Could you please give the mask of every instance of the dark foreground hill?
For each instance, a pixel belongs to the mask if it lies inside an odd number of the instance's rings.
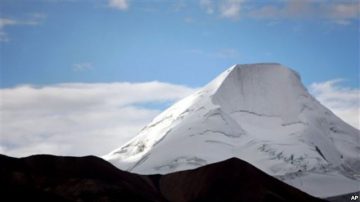
[[[193,170],[183,171],[165,175],[139,175],[119,170],[108,162],[94,156],[80,157],[63,157],[47,155],[37,155],[24,158],[16,158],[0,155],[0,201],[80,201],[118,201],[141,202],[170,201],[179,202],[196,201],[207,202],[216,201],[223,202],[232,201],[255,202],[263,201],[268,202],[311,202],[322,201],[296,189],[264,173],[253,166],[241,160],[233,158],[225,161],[209,165]]]

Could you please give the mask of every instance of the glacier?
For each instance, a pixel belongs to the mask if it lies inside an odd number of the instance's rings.
[[[360,131],[347,124],[318,102],[305,88],[298,73],[278,63],[260,63],[256,64],[233,65],[208,84],[191,95],[179,101],[163,112],[140,131],[138,135],[122,146],[102,157],[121,169],[140,174],[165,174],[183,170],[192,169],[234,157],[244,160],[265,172],[309,194],[320,197],[328,197],[353,192],[360,190]]]

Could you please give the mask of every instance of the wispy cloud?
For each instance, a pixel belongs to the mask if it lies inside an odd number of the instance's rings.
[[[206,13],[211,14],[215,13],[221,17],[235,20],[243,18],[247,18],[261,20],[291,20],[314,19],[324,20],[338,24],[347,25],[352,23],[352,21],[359,19],[360,11],[360,2],[351,0],[347,1],[336,1],[312,0],[299,0],[279,1],[257,2],[246,0],[222,0],[218,1],[208,0],[200,0],[200,6]]]
[[[73,69],[73,71],[85,71],[90,70],[94,67],[93,66],[91,63],[87,62],[85,63],[77,63],[72,65]]]
[[[222,49],[218,50],[215,54],[216,57],[223,58],[232,58],[239,57],[241,55],[239,51],[236,49],[230,48],[226,48],[228,49]]]
[[[199,3],[200,3],[200,7],[205,10],[206,13],[209,14],[213,14],[215,11],[215,4],[213,0],[200,0]]]
[[[355,19],[359,19],[360,15],[360,3],[358,0],[357,2],[343,3],[332,4],[328,5],[327,10],[328,8],[328,18],[332,20],[334,22],[338,24],[345,25],[347,25],[351,23],[351,20]]]
[[[224,18],[232,19],[233,20],[237,20],[240,16],[242,9],[243,4],[246,0],[223,0],[219,1],[211,0],[200,0],[199,2],[200,8],[204,10],[207,14],[216,14]]]
[[[108,5],[113,8],[120,10],[127,10],[129,7],[129,1],[127,0],[109,0]]]
[[[210,52],[200,49],[193,48],[195,49],[186,50],[185,52],[192,54],[198,55],[209,56],[207,57],[225,58],[235,58],[241,56],[241,55],[240,51],[234,48],[226,48],[215,50],[217,51]]]
[[[304,18],[308,18],[315,17],[313,16],[316,10],[316,6],[315,5],[313,0],[313,2],[305,0],[293,0],[291,1],[286,1],[283,3],[279,5],[270,4],[266,4],[249,10],[247,14],[250,17],[258,19],[282,19],[286,18],[289,19]]]
[[[6,32],[5,32],[0,29],[0,42],[8,42],[10,40]]]
[[[231,19],[235,20],[239,19],[242,9],[243,3],[246,1],[242,0],[224,0],[220,5],[220,14],[222,17]]]
[[[6,89],[0,89],[0,153],[15,156],[24,156],[37,153],[48,153],[60,155],[103,155],[129,140],[146,124],[155,116],[160,113],[160,109],[144,107],[143,103],[152,103],[173,102],[193,92],[194,89],[179,85],[157,82],[141,83],[97,83],[93,84],[79,83],[71,83],[43,86],[22,86]]]
[[[5,18],[7,17],[0,18],[0,42],[6,42],[10,41],[10,38],[5,30],[7,28],[5,27],[14,26],[36,26],[42,24],[46,18],[46,15],[41,13],[34,13],[30,15],[29,15],[28,19],[23,19]]]
[[[255,18],[262,19],[312,19],[316,18],[331,21],[340,24],[350,24],[352,20],[358,20],[360,12],[359,2],[353,1],[332,2],[322,1],[296,0],[291,0],[293,1],[288,1],[280,6],[271,5],[271,4],[260,7],[249,11],[248,15]]]
[[[41,24],[46,19],[46,15],[39,13],[34,13],[28,16],[30,17],[28,19],[24,19],[18,20],[20,19],[6,18],[0,18],[0,29],[2,29],[8,26],[21,25],[26,25],[35,26]]]
[[[337,79],[318,83],[314,83],[310,85],[310,92],[324,105],[330,109],[338,116],[348,123],[356,128],[360,129],[359,117],[360,115],[360,89],[356,88],[349,88],[341,86],[342,79]]]
[[[0,18],[0,29],[1,29],[7,26],[12,25],[18,24],[19,23],[15,20],[7,18]]]
[[[176,11],[177,12],[181,11],[187,8],[187,4],[185,0],[178,0],[174,1],[174,2],[172,6],[172,10]]]
[[[206,54],[204,50],[200,49],[193,48],[195,49],[191,49],[184,51],[191,54]]]
[[[194,23],[195,21],[195,19],[194,18],[187,16],[189,17],[185,17],[184,20],[186,23]]]

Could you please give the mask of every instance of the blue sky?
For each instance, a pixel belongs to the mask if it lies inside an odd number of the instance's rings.
[[[146,1],[142,0],[94,0],[90,1],[78,0],[3,0],[0,4],[1,13],[0,30],[0,42],[1,88],[26,84],[35,84],[39,85],[70,82],[116,82],[120,81],[139,82],[157,80],[195,87],[202,86],[232,64],[240,63],[279,62],[294,69],[300,73],[305,84],[337,78],[343,78],[347,80],[346,84],[353,87],[358,86],[359,74],[359,12],[356,6],[358,1],[287,1],[201,0],[197,1],[163,0]]]
[[[12,156],[24,156],[41,153],[64,155],[103,155],[120,146],[133,137],[160,112],[174,102],[194,92],[233,64],[268,62],[278,62],[299,72],[305,85],[315,98],[352,126],[360,128],[359,118],[360,106],[359,73],[359,1],[351,0],[276,0],[270,1],[248,0],[0,0],[0,153]]]

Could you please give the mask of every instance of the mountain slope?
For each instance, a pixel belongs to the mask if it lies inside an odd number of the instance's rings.
[[[229,159],[225,161],[192,170],[163,175],[156,175],[146,176],[125,172],[118,169],[102,159],[90,156],[86,157],[62,157],[46,155],[37,155],[18,159],[0,155],[0,187],[1,201],[102,201],[106,202],[115,201],[160,202],[170,201],[175,202],[199,201],[216,202],[248,201],[255,202],[285,202],[289,201],[298,202],[306,201],[315,202],[323,200],[312,197],[262,172],[244,161],[237,159]]]
[[[305,89],[298,74],[279,64],[272,63],[268,64],[235,65],[223,73],[203,88],[173,105],[158,116],[133,139],[125,145],[103,157],[120,168],[132,172],[145,174],[166,173],[195,168],[233,157],[237,157],[246,161],[267,173],[280,179],[308,193],[318,196],[331,196],[360,190],[358,176],[360,169],[360,152],[359,131],[344,122],[314,99]]]
[[[92,156],[82,157],[61,157],[49,155],[36,155],[19,159],[0,155],[0,189],[1,201],[42,201],[46,202],[53,201],[119,201],[120,198],[123,201],[145,202],[164,201],[164,199],[159,192],[146,177],[139,175],[128,173],[117,169],[109,163],[97,157]]]

